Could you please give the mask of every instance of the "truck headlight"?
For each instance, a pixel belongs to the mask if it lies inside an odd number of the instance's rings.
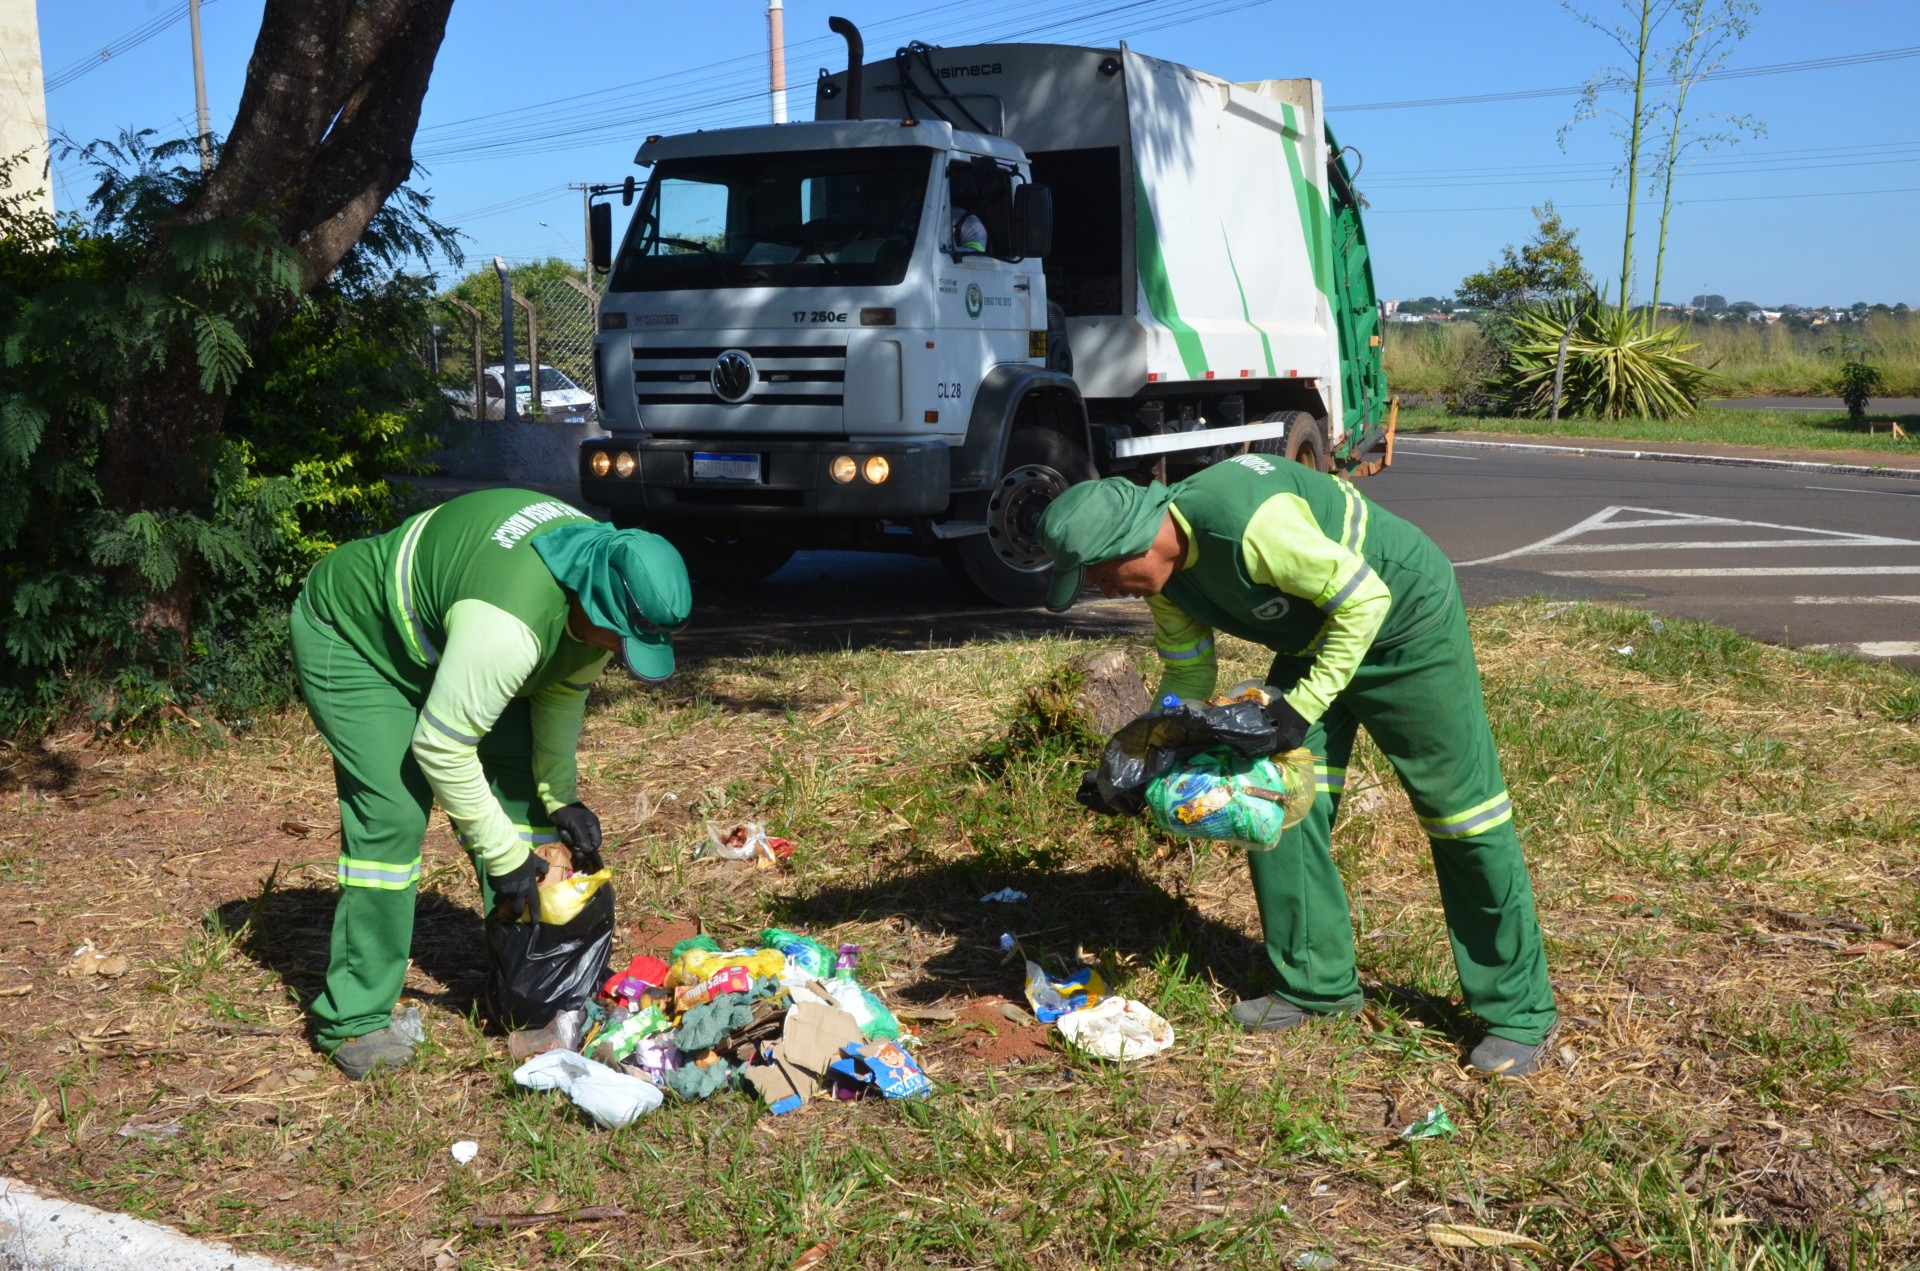
[[[890,474],[890,465],[887,459],[880,455],[873,455],[866,460],[863,471],[867,481],[876,485],[884,483]]]
[[[597,450],[591,453],[589,464],[591,472],[597,477],[605,477],[611,469],[612,461],[608,453],[603,450]]]
[[[830,475],[835,482],[842,484],[848,484],[855,480],[857,473],[857,466],[852,456],[842,455],[836,457],[831,461],[829,469]]]
[[[630,452],[622,451],[615,458],[613,464],[614,470],[618,477],[625,478],[631,476],[636,466],[635,458]]]

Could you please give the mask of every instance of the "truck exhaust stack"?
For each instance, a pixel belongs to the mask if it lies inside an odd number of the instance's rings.
[[[831,16],[828,23],[830,30],[844,38],[848,47],[848,64],[844,118],[854,120],[861,119],[864,58],[864,44],[858,28],[850,21],[838,16]]]

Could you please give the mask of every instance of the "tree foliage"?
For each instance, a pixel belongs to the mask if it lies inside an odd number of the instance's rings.
[[[1578,232],[1567,227],[1550,200],[1532,211],[1536,221],[1535,236],[1517,250],[1510,244],[1502,248],[1500,256],[1484,270],[1464,277],[1456,293],[1459,305],[1504,311],[1578,293],[1589,286],[1587,272],[1575,239]]]
[[[259,217],[159,232],[202,187],[194,146],[132,134],[70,151],[97,174],[87,216],[49,217],[0,192],[0,603],[7,656],[0,668],[0,734],[20,734],[76,710],[111,728],[210,699],[233,711],[285,694],[284,609],[292,589],[330,543],[392,520],[401,498],[383,474],[419,466],[431,444],[426,429],[445,404],[409,351],[424,330],[428,283],[398,271],[410,254],[445,237],[415,196],[396,200],[374,217],[369,234],[331,279],[302,296],[299,259]],[[220,402],[227,428],[199,438],[192,460],[207,481],[206,499],[190,506],[113,507],[96,475],[126,402],[161,375]],[[190,625],[143,622],[150,598],[193,579]],[[241,335],[270,308],[282,309],[265,338]]]

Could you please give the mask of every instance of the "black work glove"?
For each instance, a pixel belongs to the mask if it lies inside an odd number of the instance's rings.
[[[552,817],[560,841],[571,850],[574,870],[585,873],[596,873],[603,867],[603,860],[599,851],[602,841],[601,825],[598,816],[581,803],[576,802],[554,810]]]
[[[1310,724],[1282,697],[1275,695],[1263,709],[1263,714],[1276,731],[1277,739],[1276,754],[1298,748],[1303,744]]]
[[[548,871],[548,863],[537,854],[529,853],[528,857],[518,866],[504,874],[490,874],[488,879],[494,898],[497,916],[503,922],[518,922],[524,913],[537,922],[540,914],[539,882]]]

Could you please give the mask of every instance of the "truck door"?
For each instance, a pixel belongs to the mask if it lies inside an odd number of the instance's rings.
[[[989,161],[956,158],[949,163],[946,204],[941,222],[946,232],[936,266],[941,354],[935,363],[940,380],[936,393],[942,418],[969,418],[975,390],[989,369],[998,363],[1030,360],[1029,331],[1045,329],[1045,321],[1034,322],[1033,285],[1039,263],[1011,262],[997,258],[1008,251],[1012,236],[1011,205],[1012,173]]]

